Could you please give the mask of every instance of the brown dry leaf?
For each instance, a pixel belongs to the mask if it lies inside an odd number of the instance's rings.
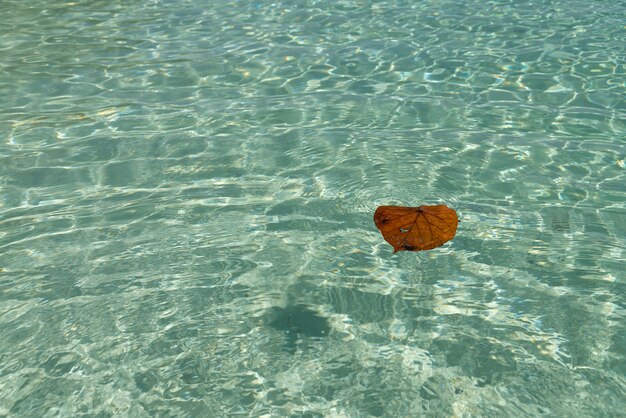
[[[374,221],[386,241],[393,246],[394,252],[401,251],[416,251],[429,250],[440,246],[454,237],[456,232],[458,221],[456,211],[444,205],[437,205],[431,206],[424,205],[417,207],[387,206],[380,206],[375,210]]]

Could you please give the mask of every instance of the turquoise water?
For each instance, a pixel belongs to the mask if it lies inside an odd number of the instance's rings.
[[[626,411],[626,51],[626,3],[618,1],[230,1],[169,0],[64,2],[9,0],[0,2],[0,348],[0,416],[377,417],[610,417]],[[456,208],[461,221],[455,240],[429,252],[394,254],[372,223],[375,207],[385,204],[417,205],[440,203]]]

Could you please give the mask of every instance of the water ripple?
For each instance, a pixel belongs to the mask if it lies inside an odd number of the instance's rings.
[[[624,409],[624,251],[626,247],[624,146],[626,123],[623,4],[574,2],[380,1],[220,2],[207,6],[195,1],[28,3],[8,0],[0,3],[0,89],[3,99],[0,132],[0,415],[387,416],[528,416],[619,415]],[[461,221],[456,239],[433,252],[393,254],[372,223],[372,212],[382,204],[414,205],[444,203],[457,209]],[[314,334],[323,322],[324,336]]]

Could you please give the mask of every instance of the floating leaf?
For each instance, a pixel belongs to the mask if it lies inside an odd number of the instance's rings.
[[[431,206],[424,205],[417,207],[387,206],[380,206],[375,210],[374,221],[386,241],[393,246],[394,252],[401,251],[416,251],[429,250],[440,246],[454,237],[457,229],[458,219],[456,211],[444,205],[437,205]]]

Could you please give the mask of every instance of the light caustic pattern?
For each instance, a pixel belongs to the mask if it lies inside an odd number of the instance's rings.
[[[61,2],[4,0],[0,2],[0,361],[0,416],[412,416],[618,416],[623,414],[626,367],[625,316],[626,181],[625,5],[619,1],[330,1],[214,1],[182,0]],[[380,205],[408,206],[441,204],[454,208],[461,222],[454,238],[433,251],[392,253],[371,218]]]

